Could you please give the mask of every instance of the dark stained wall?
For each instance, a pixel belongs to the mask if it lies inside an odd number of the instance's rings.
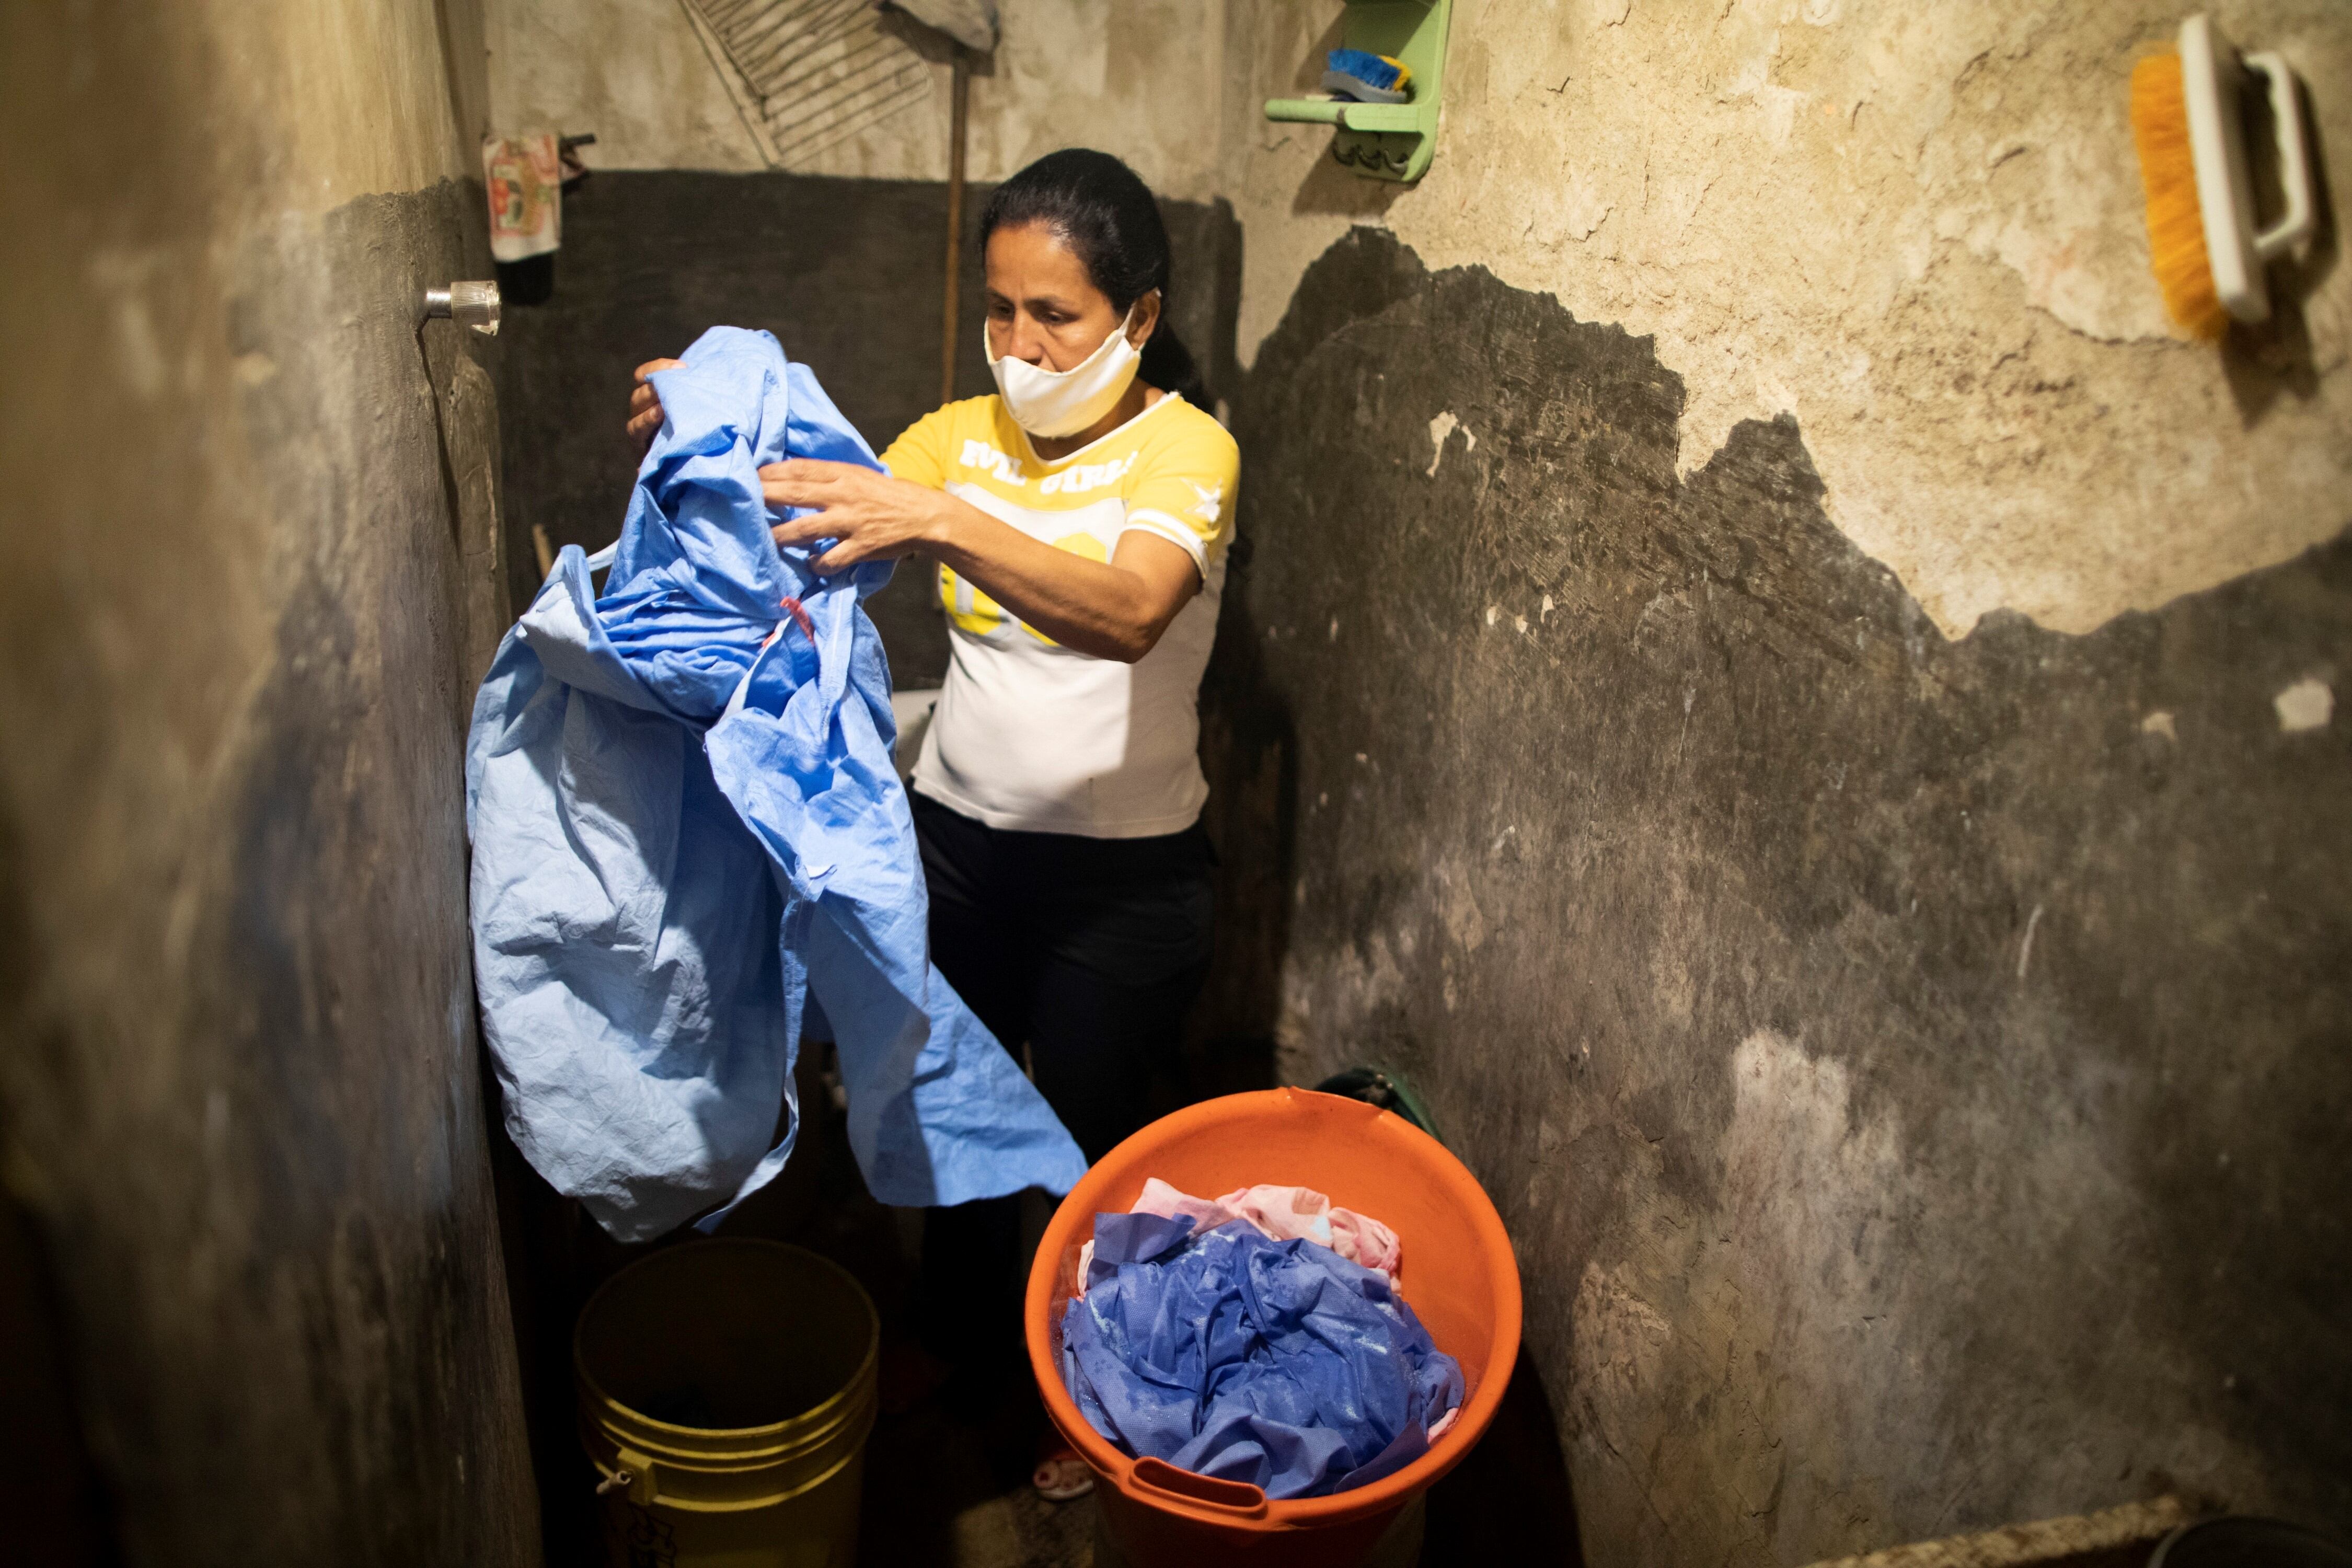
[[[1241,534],[1203,714],[1225,883],[1206,1033],[1274,1036],[1294,1082],[1367,1059],[1403,1071],[1495,1197],[1519,1248],[1530,1347],[1563,1428],[1588,1561],[1615,1564],[1784,1563],[2172,1492],[2352,1529],[2352,728],[2287,726],[2279,694],[2339,685],[2352,664],[2352,539],[2077,637],[1998,615],[1954,643],[1830,524],[1798,425],[1749,423],[1687,479],[1675,471],[1683,386],[1642,340],[1468,268],[1433,273],[1384,232],[1357,229],[1309,269],[1237,399]]]
[[[772,331],[791,358],[804,362],[877,453],[939,402],[948,192],[942,184],[671,171],[600,172],[568,196],[552,291],[545,303],[512,312],[506,331],[501,383],[515,588],[525,603],[539,584],[530,530],[542,527],[551,544],[599,548],[618,533],[636,458],[621,433],[635,365],[678,354],[709,326],[726,324]],[[1223,205],[1163,203],[1176,259],[1171,320],[1200,363],[1213,396],[1237,381],[1231,356],[1238,282],[1238,232]],[[908,564],[870,605],[901,687],[936,686],[945,674],[948,639],[923,572]],[[968,188],[957,395],[974,396],[992,389],[980,345],[984,302],[977,222],[992,186]]]
[[[0,599],[0,1167],[13,1210],[5,1261],[47,1276],[7,1291],[9,1324],[47,1323],[58,1343],[41,1403],[10,1407],[11,1440],[89,1458],[83,1528],[30,1526],[22,1561],[52,1561],[43,1542],[142,1565],[530,1563],[540,1552],[487,1152],[467,948],[460,738],[475,679],[500,627],[488,344],[415,320],[424,288],[488,270],[480,189],[442,180],[464,145],[444,96],[464,67],[464,3],[230,8],[121,0],[90,6],[9,6],[0,28],[0,118],[11,153],[0,175],[0,247],[10,278],[0,337],[18,388],[0,437],[9,564]],[[279,123],[289,92],[271,77],[286,58],[352,114],[343,127]],[[46,1466],[11,1504],[28,1516],[71,1500]]]

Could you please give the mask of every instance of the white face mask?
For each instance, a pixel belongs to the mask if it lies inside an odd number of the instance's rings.
[[[1077,434],[1105,417],[1125,395],[1138,374],[1141,354],[1129,341],[1128,331],[1136,311],[1132,306],[1126,319],[1086,361],[1069,370],[1057,372],[993,353],[983,323],[983,350],[1004,405],[1015,422],[1033,436],[1053,438]]]

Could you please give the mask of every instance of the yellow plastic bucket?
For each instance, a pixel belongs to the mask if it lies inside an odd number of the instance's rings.
[[[723,1239],[691,1243],[659,1251],[614,1275],[587,1303],[574,1333],[574,1355],[581,1439],[601,1476],[606,1559],[616,1568],[846,1568],[856,1558],[864,1447],[875,1420],[880,1321],[866,1291],[841,1268],[804,1249],[770,1241]]]

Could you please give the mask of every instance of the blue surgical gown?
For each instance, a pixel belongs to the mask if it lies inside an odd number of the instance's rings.
[[[811,374],[765,333],[716,327],[654,380],[667,420],[642,465],[601,598],[583,552],[568,545],[530,609],[506,637],[476,700],[467,759],[475,962],[485,1035],[503,1086],[505,1125],[534,1169],[624,1241],[651,1238],[698,1215],[706,1228],[782,1168],[798,1129],[792,1068],[803,1031],[835,1040],[848,1100],[847,1138],[876,1198],[898,1205],[951,1205],[1035,1186],[1063,1194],[1084,1173],[1084,1157],[1032,1085],[929,961],[926,891],[904,790],[895,772],[887,664],[861,600],[888,580],[887,562],[815,576],[806,551],[777,549],[756,468],[793,456],[880,467]]]

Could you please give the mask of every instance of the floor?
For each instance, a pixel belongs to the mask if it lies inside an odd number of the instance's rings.
[[[1091,1498],[1059,1505],[1043,1501],[1027,1483],[1030,1450],[1026,1434],[1008,1444],[1005,1430],[960,1422],[933,1407],[880,1423],[870,1444],[860,1563],[869,1568],[1092,1568],[1096,1504]],[[1541,1388],[1523,1362],[1487,1439],[1431,1492],[1422,1563],[1431,1565],[1486,1562],[1576,1568],[1581,1562],[1565,1472]]]
[[[1043,1500],[1027,1482],[1030,1451],[1028,1442],[992,1443],[988,1430],[961,1424],[934,1407],[881,1422],[869,1444],[860,1563],[878,1568],[919,1564],[953,1564],[960,1568],[1084,1568],[1092,1563],[1097,1508],[1091,1497],[1061,1505]]]

